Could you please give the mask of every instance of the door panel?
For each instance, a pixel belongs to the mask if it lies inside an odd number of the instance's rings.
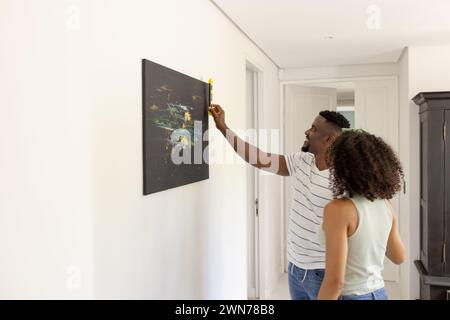
[[[285,127],[285,134],[284,138],[285,144],[285,154],[287,154],[300,151],[305,139],[304,132],[310,128],[316,116],[323,110],[336,110],[337,98],[337,90],[333,88],[310,87],[295,85],[287,85],[285,88],[285,113],[284,117]],[[284,179],[285,201],[284,220],[284,246],[285,268],[287,268],[287,254],[286,249],[288,226],[290,215],[292,196],[292,183],[291,179]]]
[[[428,234],[426,234],[427,240],[425,249],[427,256],[422,258],[426,259],[426,269],[429,275],[441,276],[444,270],[444,265],[442,257],[442,248],[444,236],[445,222],[444,213],[444,193],[445,183],[444,179],[445,165],[444,143],[443,134],[443,127],[445,114],[443,110],[427,112],[428,129],[427,141],[426,139],[427,149],[428,165],[426,169],[428,172],[428,184],[424,186],[427,190],[427,197],[426,201],[427,213],[426,219],[424,219]]]
[[[428,160],[429,156],[428,143],[428,137],[429,127],[428,114],[429,113],[425,112],[420,115],[420,135],[421,139],[420,146],[420,214],[419,220],[420,222],[420,258],[426,270],[428,270],[428,259],[427,255],[428,251],[428,208],[427,204],[428,200],[428,187],[427,189],[428,181]]]
[[[381,137],[398,153],[399,150],[398,145],[398,88],[397,79],[387,79],[383,80],[379,80],[359,81],[355,82],[355,127],[360,128]],[[383,276],[386,282],[399,283],[400,277],[399,267],[385,258],[385,267],[383,272]],[[392,201],[393,207],[398,216],[398,223],[400,227],[401,217],[399,213],[399,199],[397,195]]]
[[[444,161],[445,169],[445,204],[444,202],[445,210],[445,228],[444,233],[446,238],[444,240],[446,245],[445,252],[445,274],[448,275],[450,274],[450,136],[448,132],[450,129],[450,110],[446,110],[445,113],[445,143],[445,163]]]

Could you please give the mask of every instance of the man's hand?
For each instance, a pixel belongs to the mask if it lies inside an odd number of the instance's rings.
[[[225,111],[219,106],[221,105],[212,104],[208,109],[211,113],[214,119],[216,126],[217,129],[223,132],[227,129],[227,127],[225,121]]]

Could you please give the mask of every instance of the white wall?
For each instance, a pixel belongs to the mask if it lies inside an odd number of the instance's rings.
[[[409,46],[407,54],[407,62],[402,62],[408,64],[408,91],[409,105],[404,115],[409,118],[409,129],[410,177],[410,243],[410,260],[412,261],[420,258],[420,235],[419,228],[420,224],[419,217],[420,210],[419,205],[420,162],[419,137],[419,121],[418,106],[413,103],[410,99],[420,92],[433,91],[448,91],[450,88],[450,43],[437,46]],[[419,276],[415,267],[411,264],[411,286],[410,290],[411,298],[414,299],[419,297]]]
[[[88,50],[83,50],[83,39],[89,36],[88,30],[82,29],[76,33],[69,33],[65,28],[65,7],[61,1],[21,1],[0,1],[0,4],[0,147],[0,298],[22,299],[41,298],[93,298],[93,185],[92,158],[93,154],[92,115],[86,66],[89,62]]]
[[[412,111],[410,104],[409,81],[409,53],[407,47],[403,51],[398,63],[399,67],[399,154],[403,167],[406,185],[406,192],[404,189],[399,195],[401,212],[403,213],[399,218],[399,227],[407,254],[407,261],[400,266],[400,273],[405,276],[401,279],[408,279],[401,285],[401,294],[406,299],[415,298],[415,293],[413,294],[411,290],[414,285],[411,281],[418,281],[413,275],[415,267],[413,263],[414,257],[411,248],[411,244],[417,236],[417,232],[412,232],[410,222],[412,218],[411,206],[412,192],[417,189],[417,182],[414,176],[414,170],[411,170],[411,165],[415,160],[410,155],[411,143],[410,139],[411,135]]]
[[[2,259],[0,266],[0,298],[19,297],[177,299],[246,299],[246,184],[245,165],[211,165],[209,180],[146,196],[142,195],[141,59],[146,58],[205,81],[211,76],[215,81],[215,101],[225,106],[228,124],[234,128],[245,128],[245,68],[247,57],[264,71],[264,99],[261,114],[261,127],[279,128],[278,69],[207,0],[175,1],[66,0],[26,1],[0,1],[1,38],[0,85],[4,90],[0,96],[1,163],[0,170],[0,189],[1,199],[0,248]],[[262,215],[269,225],[266,230],[265,259],[272,262],[266,270],[265,281],[269,287],[280,271],[279,246],[279,191],[280,177],[266,176],[261,179]],[[71,265],[79,266],[83,275],[81,290],[71,290],[67,285],[66,268]],[[79,30],[73,15],[79,8],[81,16]]]

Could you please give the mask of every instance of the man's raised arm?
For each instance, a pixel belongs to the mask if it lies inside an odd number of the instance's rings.
[[[283,176],[289,176],[285,157],[282,155],[266,153],[238,137],[232,130],[228,128],[225,122],[225,111],[218,105],[212,104],[209,109],[214,119],[217,129],[222,133],[238,155],[247,162],[257,168]]]

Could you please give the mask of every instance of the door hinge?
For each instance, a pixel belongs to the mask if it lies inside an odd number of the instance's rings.
[[[257,198],[255,201],[255,211],[257,218],[259,215],[259,202]]]
[[[446,247],[445,242],[442,246],[442,262],[445,263],[446,263]]]

